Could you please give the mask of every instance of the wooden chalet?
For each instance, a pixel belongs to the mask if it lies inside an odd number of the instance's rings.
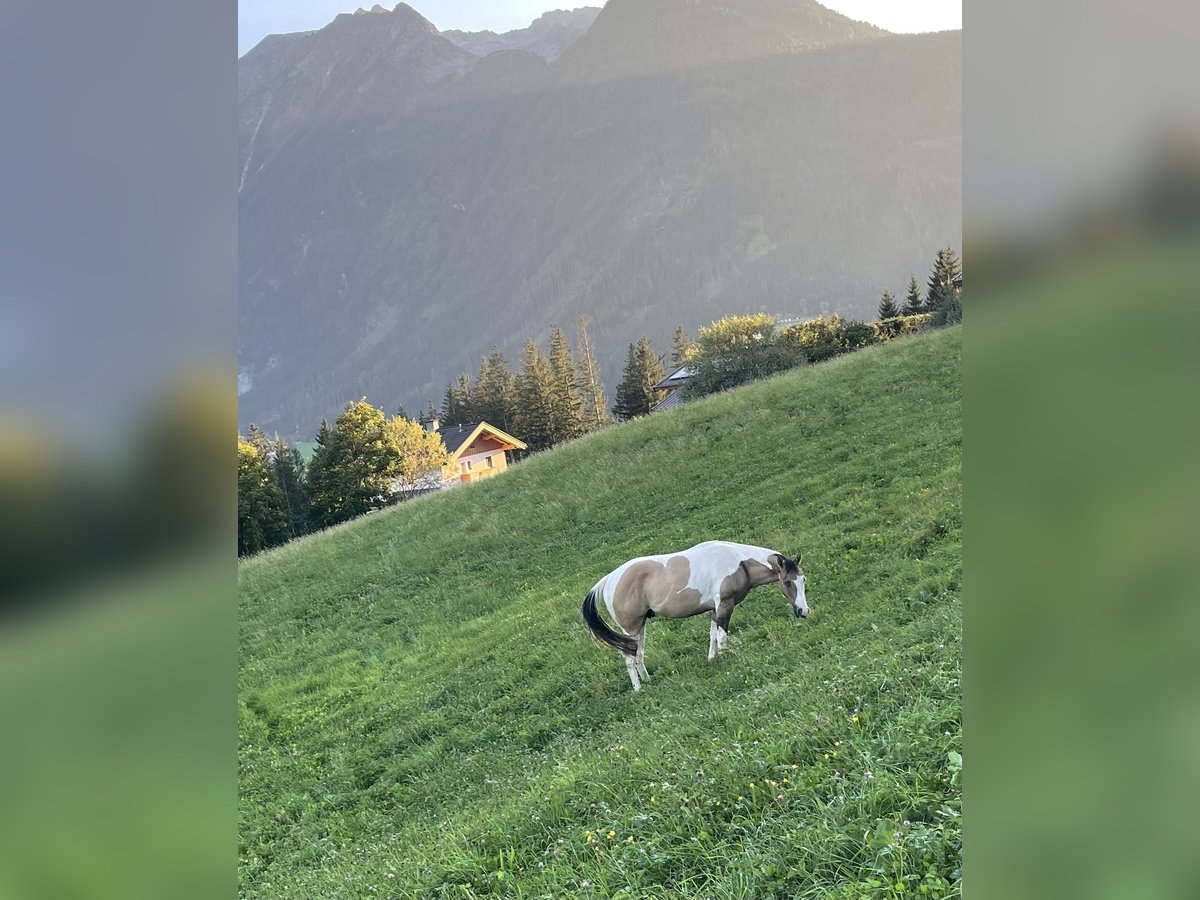
[[[436,418],[423,423],[428,429],[440,435],[450,457],[450,461],[443,469],[443,486],[482,480],[507,470],[510,452],[527,449],[527,445],[517,438],[486,422],[471,423],[441,428]]]

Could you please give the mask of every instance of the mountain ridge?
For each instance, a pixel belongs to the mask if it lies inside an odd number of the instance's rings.
[[[695,64],[715,20],[701,8],[694,46],[662,48],[663,67],[640,64],[623,74],[593,61],[646,18],[645,8],[612,0],[587,35],[551,63],[520,49],[477,58],[438,33],[392,37],[313,32],[239,63],[241,130],[239,373],[241,420],[304,439],[348,400],[367,394],[378,405],[420,408],[497,343],[514,363],[525,337],[541,340],[554,322],[569,328],[580,311],[588,314],[610,389],[630,341],[648,333],[662,348],[676,324],[694,327],[726,313],[760,310],[801,316],[832,312],[868,317],[883,286],[899,290],[910,271],[922,275],[937,247],[959,242],[961,226],[961,33],[887,36],[846,26],[830,44]],[[750,48],[765,0],[735,0],[752,25],[730,46]]]
[[[445,30],[442,34],[457,45],[481,56],[508,50],[525,50],[536,54],[549,62],[559,57],[565,50],[585,33],[600,12],[600,7],[581,7],[570,10],[553,10],[545,12],[526,27],[499,33],[488,30],[473,32],[458,30]]]

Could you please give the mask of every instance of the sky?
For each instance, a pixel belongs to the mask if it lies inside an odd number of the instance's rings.
[[[500,32],[524,27],[548,9],[603,5],[601,0],[409,0],[410,4],[441,30],[458,29],[475,31],[487,29]],[[322,27],[341,12],[352,12],[360,6],[370,8],[376,0],[239,0],[238,55],[243,54],[268,34],[309,30]],[[962,28],[961,0],[824,0],[824,5],[852,18],[866,21],[891,31],[920,32]],[[380,3],[390,10],[397,0]]]

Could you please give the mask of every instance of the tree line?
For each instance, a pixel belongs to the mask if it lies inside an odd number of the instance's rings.
[[[407,416],[402,408],[391,418],[364,398],[347,406],[332,426],[323,420],[316,438],[316,450],[306,466],[299,452],[277,436],[271,439],[253,424],[238,440],[238,515],[239,555],[257,552],[320,528],[331,526],[392,503],[436,482],[449,457],[441,437]],[[483,358],[475,378],[466,372],[446,388],[439,411],[429,402],[423,420],[439,418],[446,427],[485,421],[525,441],[531,451],[543,450],[603,428],[613,422],[647,415],[667,394],[657,387],[668,375],[664,359],[646,336],[630,344],[612,408],[608,405],[585,315],[577,320],[574,349],[559,326],[552,327],[545,349],[527,339],[515,372],[498,346]],[[923,293],[914,275],[910,277],[902,306],[889,289],[882,292],[876,322],[862,323],[833,313],[778,329],[774,317],[764,313],[725,317],[699,329],[696,340],[680,325],[673,334],[671,368],[688,367],[682,397],[691,399],[927,328],[961,321],[961,262],[949,246],[938,251]]]
[[[320,528],[331,526],[392,503],[438,478],[450,458],[440,437],[402,415],[389,417],[364,399],[348,405],[332,426],[324,420],[317,435],[315,452],[306,466],[299,451],[277,435],[272,440],[254,424],[238,440],[238,555],[258,552]]]
[[[473,382],[470,373],[462,373],[456,382],[447,386],[440,410],[441,421],[449,426],[486,421],[520,438],[532,451],[541,450],[603,428],[611,421],[594,346],[588,333],[588,318],[582,314],[577,321],[574,351],[561,327],[552,327],[545,352],[531,339],[526,341],[515,374],[501,350],[496,346],[482,362]],[[435,414],[431,406],[426,416]]]
[[[951,247],[938,250],[927,283],[924,296],[915,275],[909,277],[903,306],[898,306],[894,294],[886,289],[882,292],[878,310],[878,320],[885,321],[907,316],[927,314],[932,316],[931,325],[936,326],[951,324],[961,321],[961,291],[958,285],[961,280],[962,268],[958,255]]]
[[[938,250],[923,294],[915,276],[910,277],[903,306],[899,306],[891,290],[883,290],[876,321],[869,323],[846,319],[836,314],[814,318],[779,329],[775,317],[764,313],[725,317],[700,329],[694,343],[682,329],[675,331],[675,357],[689,367],[690,376],[681,389],[684,399],[692,399],[807,364],[820,362],[832,357],[928,328],[961,322],[961,263],[956,252],[949,247]]]

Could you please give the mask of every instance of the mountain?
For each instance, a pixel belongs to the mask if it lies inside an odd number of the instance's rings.
[[[294,438],[308,438],[347,401],[365,395],[380,406],[419,409],[498,343],[513,362],[526,336],[540,341],[554,322],[569,327],[581,311],[589,315],[606,382],[614,387],[628,343],[646,333],[664,350],[677,323],[693,329],[724,314],[763,309],[785,315],[872,315],[882,287],[900,290],[910,271],[922,278],[938,246],[961,243],[961,32],[894,36],[838,15],[808,0],[610,0],[587,33],[551,63],[524,49],[478,57],[453,43],[410,7],[341,16],[317,32],[265,40],[240,60],[241,172],[239,196],[239,419]]]
[[[586,32],[601,10],[597,7],[584,7],[572,10],[555,10],[543,14],[528,27],[499,34],[491,31],[469,32],[450,30],[442,32],[443,36],[458,46],[480,56],[504,50],[524,50],[535,54],[549,61],[553,61]]]
[[[587,35],[572,49],[570,65],[574,74],[617,77],[689,67],[706,67],[725,62],[756,59],[782,54],[792,54],[844,42],[885,36],[887,32],[866,23],[855,21],[808,0],[609,0]]]

